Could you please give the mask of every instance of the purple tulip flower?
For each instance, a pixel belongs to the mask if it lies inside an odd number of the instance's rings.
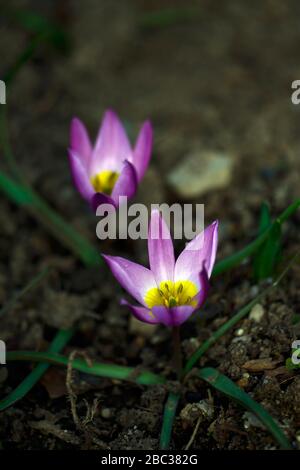
[[[189,318],[191,314],[203,304],[208,294],[209,286],[208,279],[211,275],[216,255],[218,235],[218,224],[217,220],[188,243],[175,262],[173,243],[167,226],[159,212],[156,210],[152,212],[148,236],[148,249],[150,269],[144,267],[120,257],[103,255],[114,276],[124,289],[139,302],[140,306],[131,305],[124,298],[120,303],[129,307],[136,318],[144,322],[155,324],[160,323],[171,327],[180,325]]]
[[[84,124],[77,118],[73,118],[71,126],[69,156],[72,176],[76,187],[82,197],[88,201],[94,210],[102,203],[108,203],[117,208],[120,196],[133,197],[136,192],[138,184],[143,177],[149,163],[152,149],[152,127],[149,121],[144,122],[133,150],[123,126],[115,112],[111,110],[106,110],[94,147],[92,145]]]

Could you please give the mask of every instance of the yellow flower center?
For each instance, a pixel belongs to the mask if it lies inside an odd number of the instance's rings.
[[[106,170],[92,176],[90,179],[91,183],[94,188],[96,192],[101,192],[110,195],[119,176],[119,173],[110,170]]]
[[[191,299],[197,294],[198,290],[197,286],[192,282],[188,280],[175,282],[168,280],[160,283],[159,287],[152,288],[148,290],[144,298],[146,305],[151,309],[155,306],[176,307],[174,306],[188,305],[195,306],[197,305],[197,301]]]

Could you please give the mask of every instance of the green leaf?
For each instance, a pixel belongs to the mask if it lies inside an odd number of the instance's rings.
[[[300,368],[300,364],[295,364],[292,360],[292,358],[288,358],[286,361],[286,368],[289,370],[299,369]],[[300,349],[293,349],[292,352],[292,354],[294,354],[296,353],[297,358],[300,358]]]
[[[8,396],[0,401],[0,411],[4,410],[15,403],[26,395],[42,377],[49,367],[49,363],[42,363],[35,367],[32,372],[8,395]],[[60,330],[55,337],[50,346],[48,350],[49,353],[57,353],[62,350],[71,338],[73,334],[73,330]],[[7,353],[7,357],[8,355],[11,353]]]
[[[160,439],[160,450],[168,450],[171,438],[173,422],[175,418],[176,412],[180,397],[180,394],[172,392],[170,392],[168,396],[167,401],[165,405],[163,418],[163,422]]]
[[[272,289],[278,285],[299,256],[299,252],[297,252],[277,278],[272,284],[241,309],[215,332],[193,353],[186,363],[182,373],[182,380],[196,364],[206,351],[221,337],[243,318],[247,315],[255,304]],[[163,429],[165,426],[167,430],[165,433],[165,443],[167,449],[171,438],[172,427],[175,418],[175,414],[165,412],[168,423],[163,420]],[[179,400],[180,396],[178,393],[172,400]],[[284,214],[287,215],[288,211]]]
[[[1,9],[1,17],[6,16],[10,21],[19,25],[31,33],[32,37],[27,41],[24,47],[20,52],[10,68],[3,74],[2,78],[6,84],[9,87],[16,77],[21,69],[34,55],[39,46],[43,43],[47,43],[62,53],[67,53],[70,49],[70,40],[66,31],[59,25],[51,21],[45,17],[35,12],[26,10],[3,7]]]
[[[300,321],[300,314],[295,313],[294,315],[293,313],[292,320],[292,324],[295,325],[299,323]]]
[[[251,301],[243,307],[233,316],[213,333],[207,340],[202,343],[199,347],[191,356],[188,360],[183,370],[183,376],[190,372],[190,371],[197,363],[206,351],[220,338],[250,312],[253,307],[273,288],[273,284],[258,295]]]
[[[101,265],[100,252],[71,225],[67,222],[53,209],[31,188],[15,181],[3,172],[0,171],[0,189],[13,202],[24,207],[32,215],[58,240],[84,262],[87,266]]]
[[[93,362],[92,365],[88,365],[87,362],[81,359],[75,359],[71,361],[72,368],[87,374],[114,379],[132,381],[142,385],[152,385],[165,383],[165,378],[148,371],[139,371],[135,368],[118,365]],[[49,352],[14,351],[12,351],[7,353],[7,361],[23,361],[44,362],[50,364],[58,365],[67,367],[69,363],[69,358],[62,355]]]
[[[280,226],[290,217],[297,211],[300,206],[300,199],[298,199],[285,209],[273,222],[267,229],[254,240],[241,250],[226,258],[216,263],[212,274],[215,276],[223,273],[227,271],[240,264],[242,261],[256,253],[257,251],[267,239],[269,236],[273,227],[277,224]]]
[[[262,234],[267,228],[271,227],[269,236],[256,253],[253,262],[254,278],[258,281],[268,278],[273,276],[277,263],[278,263],[281,245],[281,225],[275,222],[271,228],[272,222],[269,207],[265,202],[261,207],[261,212],[259,230],[259,234]]]
[[[268,412],[258,403],[249,396],[246,392],[241,389],[233,382],[214,368],[204,368],[199,370],[198,375],[199,377],[207,382],[213,387],[239,403],[248,410],[255,414],[273,436],[282,449],[292,449],[292,446],[281,429]]]
[[[69,39],[65,30],[58,24],[50,20],[44,16],[34,11],[22,9],[13,9],[7,8],[1,11],[2,16],[4,15],[11,21],[19,25],[26,30],[31,33],[45,39],[54,45],[58,49],[64,51],[68,50],[69,46]]]

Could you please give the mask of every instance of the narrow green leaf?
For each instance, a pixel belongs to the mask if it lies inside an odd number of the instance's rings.
[[[118,365],[93,362],[92,365],[88,365],[87,362],[81,359],[74,359],[72,362],[72,368],[78,370],[87,374],[114,379],[132,381],[142,385],[148,385],[161,384],[165,382],[165,378],[151,372],[145,371],[137,371],[135,368]],[[45,352],[15,351],[7,352],[7,361],[22,361],[45,362],[45,363],[63,366],[68,366],[69,362],[69,358],[55,353]]]
[[[0,107],[0,148],[2,148],[4,158],[9,170],[16,180],[16,182],[21,182],[23,176],[20,168],[17,163],[11,147],[10,142],[7,121],[7,105]],[[21,204],[27,200],[27,194],[20,190],[13,181],[2,181],[8,188],[11,187],[10,191],[17,194],[16,195]],[[7,84],[7,77],[3,77],[6,84]],[[1,179],[6,179],[4,174]]]
[[[173,392],[170,392],[168,396],[167,401],[165,405],[163,418],[163,422],[160,439],[160,449],[165,450],[169,449],[172,431],[173,422],[175,418],[176,412],[180,397],[180,395]]]
[[[15,403],[19,400],[23,398],[34,386],[41,378],[47,370],[50,364],[42,362],[36,366],[33,370],[8,396],[0,401],[0,411],[4,410]],[[73,330],[60,330],[55,337],[50,346],[48,350],[49,353],[57,353],[61,351],[65,346],[71,338],[73,334]]]
[[[220,338],[250,312],[253,307],[273,288],[274,285],[270,286],[258,295],[255,298],[242,308],[233,316],[213,333],[207,340],[203,342],[200,346],[191,356],[188,360],[183,370],[183,376],[190,372],[190,371],[197,363],[206,351]]]
[[[22,9],[3,8],[1,11],[1,15],[7,17],[9,21],[15,23],[34,35],[39,38],[39,42],[46,41],[52,44],[57,49],[63,52],[67,51],[70,46],[69,38],[65,30],[58,23],[54,22],[34,11]]]
[[[6,86],[10,86],[16,77],[18,73],[21,69],[33,56],[38,44],[40,44],[41,40],[40,36],[35,36],[37,37],[32,38],[20,53],[11,67],[4,73],[3,77],[4,83],[5,81]]]
[[[8,301],[0,310],[0,317],[9,311],[17,302],[17,301],[34,288],[42,281],[49,272],[49,268],[45,268],[45,269],[27,283],[20,291],[15,294],[13,298]]]
[[[262,245],[268,238],[273,227],[277,224],[280,226],[291,216],[295,213],[300,206],[300,199],[298,199],[289,206],[273,221],[272,225],[268,228],[260,235],[243,249],[224,259],[219,261],[215,266],[212,274],[215,276],[225,272],[238,265],[244,260],[254,254]]]
[[[271,227],[269,236],[255,254],[253,262],[253,270],[254,278],[259,281],[273,276],[276,266],[278,262],[281,245],[281,225],[275,222],[272,227],[271,214],[270,216],[269,206],[265,203],[263,203],[261,210],[259,229],[259,234],[262,234],[267,228]]]
[[[268,204],[264,202],[261,207],[259,224],[259,228],[258,235],[261,235],[272,223],[270,211],[269,206]],[[254,256],[253,261],[253,271],[254,277],[257,281],[261,279],[260,274],[262,261],[261,263],[261,255],[267,242],[267,241],[262,244],[262,246],[257,251]]]
[[[291,267],[299,257],[299,250],[292,258],[286,266],[273,282],[272,284],[259,294],[251,301],[243,307],[232,317],[225,323],[214,332],[207,340],[203,342],[200,346],[191,356],[188,360],[183,370],[182,377],[184,377],[196,364],[205,352],[221,337],[249,313],[254,306],[268,293],[278,285],[287,273]]]
[[[297,364],[292,361],[292,357],[286,360],[286,364],[285,364],[287,369],[290,370],[299,369],[300,367],[300,363],[298,364]],[[300,358],[300,349],[292,349],[292,355],[295,355],[295,359],[296,357],[298,361]]]
[[[241,389],[233,382],[214,368],[204,368],[199,370],[198,375],[199,377],[207,382],[213,387],[224,394],[238,402],[244,407],[254,413],[265,426],[273,436],[282,449],[292,449],[292,447],[282,430],[267,411],[258,403],[249,396],[246,392]]]
[[[266,229],[267,229],[272,222],[269,204],[265,202],[263,202],[261,206],[260,218],[259,227],[259,233],[261,233]]]
[[[100,254],[96,248],[73,227],[67,222],[53,209],[31,188],[15,181],[3,172],[0,171],[0,188],[10,200],[17,204],[22,206],[42,224],[47,228],[49,232],[65,246],[69,249],[86,264],[90,266],[101,264]]]

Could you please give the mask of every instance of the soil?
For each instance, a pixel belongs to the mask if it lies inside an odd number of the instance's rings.
[[[7,97],[7,108],[12,146],[22,173],[42,196],[102,251],[117,254],[147,264],[146,241],[100,243],[95,234],[96,220],[74,189],[70,179],[67,157],[69,125],[72,115],[78,115],[95,136],[103,110],[114,107],[126,122],[133,138],[144,118],[151,118],[155,131],[155,146],[150,168],[136,198],[140,202],[181,202],[167,184],[167,175],[186,155],[197,150],[225,151],[235,161],[231,183],[222,189],[209,191],[192,201],[205,204],[205,224],[217,218],[221,221],[218,259],[233,253],[251,241],[257,233],[260,205],[267,200],[276,216],[299,196],[299,108],[291,103],[291,82],[299,78],[298,46],[300,38],[298,21],[300,5],[296,0],[284,3],[279,0],[243,2],[236,0],[230,2],[190,1],[189,5],[201,8],[201,16],[151,28],[145,28],[145,14],[182,3],[167,0],[77,1],[38,2],[33,0],[10,3],[39,11],[61,23],[71,38],[70,54],[63,55],[42,44],[31,62],[22,68]],[[53,268],[46,278],[1,317],[1,337],[9,349],[44,350],[59,328],[76,327],[76,333],[63,353],[78,351],[93,359],[150,369],[174,379],[170,358],[170,331],[162,326],[150,330],[133,322],[129,313],[118,305],[122,291],[105,267],[89,268],[84,266],[21,208],[2,197],[0,201],[0,302],[4,305],[31,279],[47,265]],[[74,373],[72,387],[77,397],[77,411],[81,424],[88,409],[94,418],[84,426],[76,425],[66,389],[66,371],[52,366],[43,378],[26,397],[1,414],[0,441],[3,449],[157,449],[168,386],[145,387]],[[260,319],[245,318],[201,358],[200,365],[218,368],[264,406],[280,424],[295,447],[300,446],[300,377],[298,372],[288,373],[283,365],[291,353],[291,342],[299,336],[300,278],[299,264],[294,264],[281,284],[263,300]],[[275,449],[278,444],[251,414],[191,374],[184,387],[172,436],[172,449],[185,449],[200,416],[201,424],[190,449]],[[212,280],[211,294],[203,310],[182,326],[183,349],[186,356],[265,286],[254,281],[250,262]],[[1,19],[1,71],[10,66],[28,39],[28,34],[20,27]],[[0,394],[5,397],[33,368],[28,363],[11,363],[0,371]],[[296,214],[284,226],[282,267],[298,248],[300,215]]]

